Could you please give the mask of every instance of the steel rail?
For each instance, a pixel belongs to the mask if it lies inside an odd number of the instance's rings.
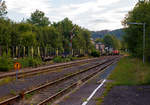
[[[64,95],[70,91],[74,89],[78,86],[78,82],[76,82],[74,83],[61,91],[51,96],[39,103],[36,105],[45,105],[49,102],[52,102],[58,98]],[[93,77],[100,72],[108,67],[115,62],[113,61],[110,62],[110,63],[101,68],[97,71],[79,80],[79,81],[83,81],[81,82],[83,83],[87,81],[91,78]]]
[[[48,86],[56,84],[68,79],[74,76],[87,71],[91,69],[99,66],[105,64],[114,60],[114,59],[118,58],[117,56],[116,58],[112,58],[103,62],[101,62],[101,63],[88,68],[84,69],[83,70],[72,74],[68,76],[62,77],[64,78],[61,78],[52,82],[50,82],[40,86],[28,91],[24,92],[23,95],[30,94],[31,93],[39,90],[47,87]],[[22,98],[20,94],[19,94],[15,96],[5,100],[1,102],[0,101],[0,105],[12,105],[9,103],[13,103],[13,102]]]
[[[70,66],[82,63],[92,61],[97,59],[98,58],[94,59],[96,58],[93,59],[81,60],[78,61],[65,63],[56,65],[52,65],[40,68],[34,68],[31,70],[24,71],[18,72],[18,77],[20,78],[25,77],[23,76],[28,74],[29,75],[27,76],[32,75],[43,72],[54,71],[50,69],[53,69],[64,68],[62,67],[67,68],[69,66]],[[1,74],[0,75],[0,79],[7,77],[15,77],[16,76],[16,72],[9,72],[11,73]]]

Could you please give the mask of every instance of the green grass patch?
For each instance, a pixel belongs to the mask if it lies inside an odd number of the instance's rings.
[[[6,84],[14,80],[14,79],[15,78],[8,77],[0,79],[0,86],[4,84]]]
[[[36,92],[31,92],[33,93],[27,94],[25,95],[25,99],[30,99],[35,93]]]
[[[117,66],[110,76],[109,77],[110,80],[114,80],[114,84],[117,85],[145,85],[150,84],[150,67],[149,63],[147,63],[143,64],[141,60],[134,58],[129,57],[125,57],[123,58],[119,61],[119,62]]]

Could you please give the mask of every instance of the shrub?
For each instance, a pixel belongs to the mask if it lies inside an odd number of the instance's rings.
[[[17,62],[20,62],[22,66],[22,68],[27,67],[36,67],[42,63],[42,62],[41,58],[37,58],[27,57],[26,58],[18,59]]]
[[[58,63],[63,62],[63,58],[60,56],[55,57],[53,58],[53,62]]]
[[[0,71],[8,71],[13,68],[13,63],[11,58],[10,60],[10,58],[6,56],[2,56],[1,58],[0,56]]]
[[[68,62],[71,61],[71,58],[64,58],[63,60],[64,62]]]
[[[100,52],[95,50],[93,52],[92,50],[91,56],[95,57],[99,57],[100,56]]]
[[[53,62],[58,63],[64,62],[68,62],[73,60],[73,57],[69,56],[65,58],[60,56],[58,56],[54,58],[53,61]]]

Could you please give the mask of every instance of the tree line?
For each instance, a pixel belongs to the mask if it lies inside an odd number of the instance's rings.
[[[101,42],[102,43],[106,46],[104,47],[112,48],[118,50],[122,48],[122,41],[117,38],[116,36],[108,34],[107,34],[103,37],[105,38],[98,38],[94,41],[97,43]]]
[[[126,36],[125,34],[124,39],[125,43],[126,41],[127,47],[132,55],[136,57],[142,58],[143,54],[143,25],[128,24],[132,22],[139,23],[146,23],[146,28],[145,26],[146,33],[145,40],[146,38],[145,43],[144,53],[145,55],[147,60],[150,59],[150,1],[144,0],[145,1],[141,1],[137,3],[133,10],[128,13],[122,23],[123,23],[123,24],[125,28]]]
[[[67,18],[65,18],[61,21],[57,22],[51,22],[48,17],[46,17],[44,12],[37,10],[31,14],[30,18],[22,21],[18,23],[13,21],[6,17],[7,12],[7,8],[5,4],[5,0],[1,3],[0,10],[0,55],[1,57],[4,53],[9,54],[13,57],[37,56],[46,56],[64,54],[70,54],[68,53],[72,52],[75,54],[82,54],[89,53],[94,47],[91,43],[90,39],[91,37],[91,32],[88,30],[77,25],[72,23],[72,21]],[[72,50],[70,45],[71,44],[72,41]],[[71,39],[72,36],[74,36],[72,40]]]

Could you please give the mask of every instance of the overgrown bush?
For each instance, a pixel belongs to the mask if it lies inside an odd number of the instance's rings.
[[[63,62],[63,58],[60,56],[55,57],[53,58],[53,62],[58,63]]]
[[[100,52],[95,50],[91,52],[91,56],[95,57],[99,57],[100,56]]]
[[[0,71],[8,71],[13,68],[13,64],[12,59],[8,57],[5,55],[1,57],[0,58]]]
[[[63,62],[68,62],[72,60],[71,58],[65,58],[64,57]]]
[[[18,59],[17,62],[20,62],[23,68],[26,67],[36,67],[42,63],[42,62],[41,58],[37,57],[39,58],[25,57],[27,58]]]
[[[53,62],[58,63],[64,62],[68,62],[74,59],[70,56],[64,58],[60,56],[58,56],[54,58],[53,61]]]

